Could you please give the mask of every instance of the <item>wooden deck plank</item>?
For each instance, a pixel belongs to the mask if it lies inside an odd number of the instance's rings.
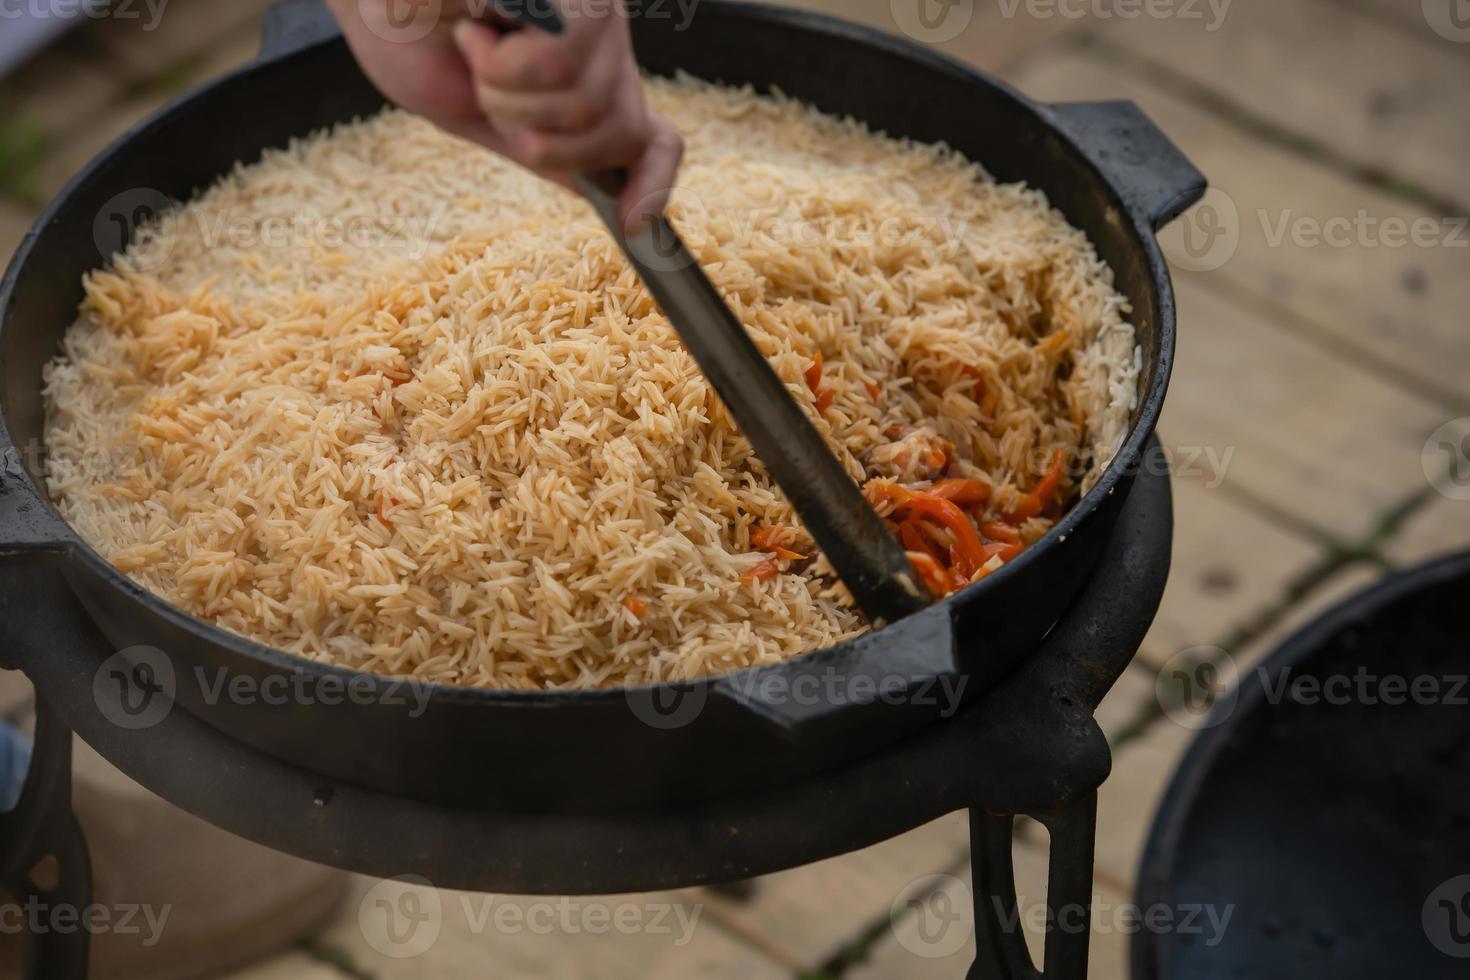
[[[1146,80],[1104,62],[1095,52],[1067,52],[1038,58],[1016,74],[1015,80],[1027,94],[1046,99],[1124,98],[1136,101],[1211,179],[1215,190],[1206,203],[1226,230],[1225,239],[1203,255],[1207,275],[1257,298],[1281,327],[1313,335],[1368,364],[1381,365],[1404,384],[1451,407],[1470,412],[1470,390],[1464,385],[1464,365],[1470,362],[1470,332],[1464,329],[1464,310],[1470,307],[1470,230],[1452,235],[1454,223],[1435,224],[1443,245],[1390,247],[1378,236],[1357,240],[1353,231],[1346,248],[1313,242],[1309,231],[1364,220],[1396,219],[1405,225],[1432,220],[1428,212],[1253,136]],[[1173,257],[1192,269],[1202,265],[1179,253],[1182,231],[1200,237],[1209,227],[1197,209],[1166,235]]]
[[[916,896],[917,907],[895,923],[872,948],[867,959],[846,975],[851,980],[951,980],[964,976],[975,956],[972,876],[968,869],[946,879],[928,898]],[[1130,899],[1122,892],[1100,882],[1094,887],[1089,977],[1093,980],[1123,980],[1129,976],[1126,963],[1128,935],[1120,925],[1120,910]],[[1044,909],[1046,890],[1046,850],[1041,846],[1018,842],[1013,855],[1020,920],[1034,961],[1040,962],[1044,933],[1035,928]]]
[[[1384,547],[1383,552],[1387,559],[1398,566],[1406,567],[1447,555],[1470,551],[1470,501],[1435,496],[1428,504],[1409,518],[1396,536]]]
[[[142,2],[129,5],[128,10],[137,13],[137,17],[122,18],[115,16],[99,19],[86,25],[85,32],[125,72],[128,79],[137,82],[151,81],[207,56],[209,49],[220,43],[239,43],[241,39],[259,39],[262,16],[274,0],[230,0],[226,4],[209,0],[169,0],[157,16]]]
[[[350,975],[335,968],[302,952],[294,951],[250,967],[221,975],[217,980],[346,980]]]
[[[1179,281],[1181,353],[1162,427],[1174,445],[1212,447],[1221,455],[1232,453],[1222,488],[1278,512],[1338,542],[1354,541],[1369,532],[1384,513],[1424,487],[1420,447],[1444,419],[1443,409],[1310,342],[1276,328],[1253,311],[1239,306],[1187,278]]]
[[[1234,3],[1218,31],[1206,33],[1177,18],[1147,18],[1103,25],[1101,32],[1107,40],[1198,85],[1219,92],[1251,114],[1321,144],[1347,160],[1422,185],[1433,194],[1470,206],[1470,173],[1463,163],[1470,155],[1470,128],[1446,123],[1462,116],[1463,94],[1470,89],[1470,61],[1426,29],[1421,36],[1391,28],[1376,17],[1331,0],[1294,0],[1288,2]]]
[[[25,233],[34,221],[35,215],[31,210],[0,198],[0,270],[6,267]]]
[[[1421,41],[1431,40],[1455,56],[1470,58],[1470,14],[1455,6],[1461,0],[1338,0],[1336,1],[1373,16]]]
[[[1155,697],[1155,675],[1151,666],[1145,661],[1136,661],[1127,668],[1099,706],[1094,716],[1104,733],[1111,740],[1119,730],[1126,728]]]
[[[1299,532],[1267,518],[1211,485],[1215,476],[1204,479],[1176,474],[1173,481],[1175,510],[1174,566],[1156,619],[1140,651],[1140,660],[1157,668],[1182,651],[1200,645],[1220,643],[1281,601],[1289,586],[1325,557],[1325,548]],[[1172,437],[1167,427],[1162,434],[1168,444]]]
[[[787,5],[834,15],[928,44],[947,55],[967,61],[989,71],[1001,72],[1041,44],[1086,27],[1087,19],[1029,15],[1024,3],[1000,3],[993,0],[976,0],[971,4],[960,3],[949,6],[945,15],[931,21],[935,26],[932,32],[912,15],[919,5],[932,0],[785,0]]]
[[[70,138],[59,144],[49,153],[41,169],[42,190],[47,198],[53,197],[72,176],[94,157],[132,126],[148,117],[188,89],[245,63],[253,57],[258,45],[252,29],[225,36],[209,48],[196,52],[196,58],[167,85],[147,87],[94,113],[90,125],[78,126]]]
[[[753,899],[741,904],[710,895],[710,916],[740,934],[757,934],[784,960],[809,970],[820,967],[886,910],[895,897],[916,878],[944,871],[964,862],[968,854],[968,825],[965,813],[955,813],[884,843],[853,853],[758,879]]]
[[[7,121],[18,120],[39,125],[49,145],[53,145],[80,123],[107,104],[121,88],[121,83],[91,56],[87,45],[78,43],[75,37],[63,37],[21,65],[0,83],[0,103],[4,108]]]
[[[1177,707],[1115,753],[1113,773],[1099,792],[1097,878],[1126,894],[1131,894],[1141,855],[1160,799],[1182,756],[1203,725],[1214,702],[1201,698],[1196,712]],[[1236,649],[1228,650],[1231,668],[1216,675],[1219,683],[1233,687],[1235,679],[1253,668],[1280,643],[1325,610],[1379,579],[1382,570],[1366,564],[1354,564],[1339,570],[1318,585],[1269,628]],[[1163,691],[1169,695],[1173,666],[1164,670]]]

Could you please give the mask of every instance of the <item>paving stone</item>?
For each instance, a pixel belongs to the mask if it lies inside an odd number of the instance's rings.
[[[1408,566],[1449,554],[1470,550],[1470,501],[1458,500],[1436,495],[1421,509],[1412,515],[1382,550],[1387,558],[1396,565]]]
[[[900,918],[874,945],[867,959],[845,975],[855,980],[954,980],[965,975],[975,956],[975,945],[971,872],[967,869],[944,880],[942,886],[927,896],[915,896],[919,907]],[[1128,898],[1121,892],[1100,883],[1094,888],[1089,977],[1093,980],[1124,980],[1128,975],[1126,964],[1127,933],[1119,924]],[[1045,933],[1037,924],[1043,921],[1047,862],[1045,848],[1019,843],[1013,856],[1020,918],[1034,962],[1041,962]]]
[[[1115,66],[1097,52],[1043,52],[1014,77],[1026,93],[1045,99],[1133,99],[1211,179],[1215,193],[1164,236],[1172,255],[1194,270],[1255,297],[1276,326],[1310,337],[1447,406],[1470,412],[1470,392],[1464,384],[1463,365],[1470,362],[1470,332],[1464,329],[1463,311],[1470,307],[1470,232],[1457,233],[1454,224],[1434,224],[1439,245],[1388,247],[1398,239],[1381,235],[1382,222],[1393,219],[1407,227],[1441,217],[1252,135],[1170,91]],[[1348,246],[1338,248],[1311,237],[1317,229]],[[1185,233],[1192,237],[1196,255],[1182,254]],[[1182,321],[1186,357],[1192,323]],[[1212,227],[1224,233],[1211,238]],[[1342,404],[1341,397],[1323,403]]]
[[[432,977],[441,980],[548,978],[558,980],[603,980],[608,977],[636,977],[663,980],[695,976],[726,980],[787,979],[790,971],[735,939],[708,917],[700,892],[689,891],[572,899],[495,896],[435,889],[420,884],[359,878],[341,916],[314,944],[323,954],[341,955],[356,974],[379,978]]]
[[[292,952],[242,970],[221,975],[217,980],[342,980],[350,976],[330,965],[301,952]]]
[[[1278,603],[1290,584],[1325,557],[1325,549],[1302,533],[1273,520],[1209,484],[1220,475],[1211,471],[1200,476],[1178,475],[1173,480],[1175,520],[1174,558],[1171,573],[1158,614],[1140,652],[1140,660],[1156,668],[1180,651],[1196,645],[1220,642]],[[1176,451],[1175,460],[1184,460],[1187,454]],[[1166,445],[1171,431],[1164,429]]]
[[[1463,164],[1470,152],[1470,129],[1444,123],[1462,113],[1464,92],[1470,88],[1470,60],[1444,46],[1431,31],[1415,34],[1386,28],[1380,19],[1334,0],[1294,0],[1288,3],[1235,3],[1218,31],[1204,32],[1177,18],[1146,18],[1104,26],[1108,40],[1228,97],[1249,112],[1330,148],[1336,155],[1426,187],[1431,193],[1470,203],[1470,175]],[[1448,8],[1462,0],[1429,0]]]
[[[916,879],[953,868],[968,859],[968,824],[965,812],[959,812],[867,849],[758,879],[752,900],[738,903],[710,893],[709,914],[738,934],[756,936],[784,961],[810,970],[821,966],[878,917]]]

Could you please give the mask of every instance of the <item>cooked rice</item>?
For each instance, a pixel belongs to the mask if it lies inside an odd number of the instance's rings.
[[[682,678],[769,663],[854,636],[866,627],[823,566],[791,565],[770,581],[741,582],[765,556],[751,547],[752,530],[798,523],[699,372],[587,206],[574,196],[396,110],[273,150],[166,217],[107,269],[89,274],[81,315],[47,374],[50,491],[75,529],[121,570],[187,612],[285,651],[375,672],[495,688],[601,687]],[[815,405],[803,374],[820,351],[834,401],[816,423],[856,479],[867,477],[863,462],[897,433],[925,424],[954,443],[1004,504],[1034,484],[1058,447],[1077,461],[1069,487],[1094,479],[1124,435],[1138,383],[1135,337],[1108,267],[1036,190],[999,184],[951,150],[892,140],[795,103],[686,80],[650,83],[654,100],[688,138],[689,153],[670,215],[798,401]],[[1022,529],[1030,543],[1051,525],[1038,517]]]

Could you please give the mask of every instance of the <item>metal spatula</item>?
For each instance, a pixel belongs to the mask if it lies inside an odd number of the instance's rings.
[[[899,543],[882,522],[705,274],[663,214],[630,235],[617,210],[626,176],[614,171],[577,177],[576,188],[591,203],[783,492],[866,616],[876,625],[895,621],[928,605],[931,598]],[[548,0],[496,5],[496,20],[560,34],[563,24]]]

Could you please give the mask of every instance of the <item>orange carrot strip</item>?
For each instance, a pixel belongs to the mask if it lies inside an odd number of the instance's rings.
[[[908,558],[926,586],[936,598],[942,598],[954,589],[951,588],[952,583],[945,569],[931,556],[924,552],[908,552]]]
[[[1024,550],[1022,545],[1015,543],[996,542],[983,546],[984,558],[982,565],[994,556],[1000,556],[1003,562],[1007,562],[1019,555]]]
[[[647,601],[637,596],[631,596],[622,600],[623,607],[629,611],[635,618],[640,619],[647,613],[649,607]]]
[[[782,529],[774,527],[761,527],[752,531],[751,536],[752,545],[759,551],[772,551],[775,546],[774,539]]]
[[[984,546],[974,525],[968,516],[950,501],[924,492],[910,492],[909,499],[900,503],[897,512],[901,514],[906,511],[923,516],[932,517],[949,529],[954,534],[959,555],[962,560],[960,570],[970,576],[986,561],[983,552]]]
[[[1063,449],[1058,448],[1055,452],[1046,472],[1031,493],[1022,495],[1016,506],[1004,516],[1014,524],[1039,515],[1050,504],[1058,489],[1064,472],[1065,456]]]
[[[741,581],[747,585],[758,581],[765,581],[776,576],[780,570],[776,557],[769,557],[758,564],[752,569],[741,576]]]
[[[961,507],[970,507],[987,502],[990,496],[990,488],[983,481],[971,479],[946,479],[935,482],[929,491],[934,495],[950,501]]]
[[[1044,504],[1049,503],[1059,488],[1061,480],[1064,474],[1065,456],[1063,449],[1058,448],[1055,452],[1052,460],[1043,478],[1032,491],[1032,495],[1039,499]]]
[[[918,552],[927,554],[937,562],[942,563],[940,552],[922,531],[917,520],[909,520],[899,526],[899,537],[905,548],[911,552]]]
[[[983,536],[991,541],[1003,542],[1010,544],[1019,544],[1021,540],[1019,529],[1009,524],[998,521],[991,521],[981,524],[980,529]]]
[[[823,359],[820,350],[815,356],[811,365],[805,372],[806,383],[813,394],[817,394],[822,383]]]

